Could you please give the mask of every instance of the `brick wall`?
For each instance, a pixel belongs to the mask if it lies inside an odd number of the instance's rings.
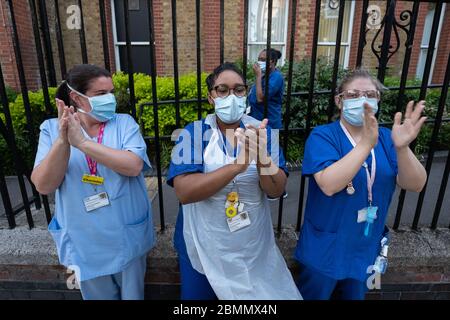
[[[27,85],[30,90],[36,90],[41,86],[30,12],[27,1],[14,1],[14,9],[22,56],[23,64],[25,70]],[[8,5],[5,0],[0,3],[0,54],[5,82],[16,90],[20,90],[20,86],[14,53],[11,22]],[[85,32],[89,63],[93,63],[104,66],[103,46],[98,1],[83,1]],[[75,64],[82,63],[79,33],[78,30],[69,30],[67,26],[66,21],[69,16],[66,12],[68,6],[75,3],[70,0],[59,0],[59,10],[67,71]],[[53,2],[46,2],[49,25],[49,29],[57,80],[61,82],[62,78],[56,35],[56,14]],[[110,1],[106,1],[107,22],[109,39],[109,51],[112,70],[115,71],[114,51],[111,24],[111,12]]]
[[[99,0],[94,1],[82,1],[82,6],[84,19],[85,35],[88,58],[88,63],[95,64],[105,67],[99,5]],[[80,42],[79,30],[72,30],[67,27],[67,19],[71,16],[67,13],[67,9],[70,5],[78,3],[72,0],[59,0],[59,10],[65,59],[67,71],[76,64],[82,63],[81,47]],[[56,35],[56,15],[54,2],[47,2],[47,9],[49,22],[49,26],[56,72],[58,81],[62,81],[62,76],[58,50],[58,45]],[[105,1],[106,23],[107,27],[109,56],[110,60],[111,70],[115,72],[115,58],[113,36],[112,30],[111,1]]]
[[[105,1],[106,21],[108,35],[109,53],[111,69],[112,72],[115,72],[116,69],[114,44],[112,26],[112,19],[111,2],[109,1]]]
[[[442,83],[444,80],[446,68],[447,66],[448,56],[450,52],[450,28],[448,27],[450,24],[450,3],[447,3],[443,19],[443,22],[441,31],[439,44],[437,52],[434,70],[432,81],[432,83]]]
[[[442,27],[439,41],[437,51],[433,74],[432,83],[441,83],[444,79],[446,67],[447,65],[448,55],[450,51],[450,30],[445,26],[448,26],[450,22],[450,5],[447,4],[444,15]],[[417,65],[419,61],[420,51],[426,15],[429,9],[430,4],[426,3],[421,3],[420,6],[413,47],[409,71],[410,78],[415,76],[417,69]]]
[[[84,19],[85,35],[88,58],[88,62],[94,64],[104,66],[103,50],[101,26],[98,1],[82,1],[82,6]],[[66,12],[68,6],[77,3],[72,0],[59,0],[59,12],[61,19],[62,37],[63,35],[66,59],[66,63],[69,70],[72,65],[82,63],[81,47],[80,44],[79,30],[70,30],[67,26],[66,21],[69,16]]]
[[[234,62],[243,60],[243,50],[244,28],[244,19],[248,19],[244,15],[244,0],[227,0],[225,3],[225,13],[224,17],[225,23],[224,28],[225,32],[224,37],[224,61],[229,61]],[[212,67],[217,66],[221,62],[218,59]],[[205,67],[206,71],[211,71],[206,66]],[[216,49],[220,50],[220,46]],[[220,51],[218,56],[220,59]]]
[[[295,34],[294,39],[294,60],[301,60],[300,54],[301,50],[301,42],[300,38],[304,32],[307,27],[307,20],[305,19],[308,15],[301,14],[300,11],[302,10],[301,5],[301,1],[297,1],[297,6],[296,11],[297,9],[296,23],[294,29]],[[287,33],[286,44],[286,61],[290,60],[289,59],[290,41],[292,30],[291,26],[292,24],[291,14],[293,9],[292,5],[292,1],[289,1],[288,27]]]
[[[28,3],[28,1],[14,1],[13,5],[22,59],[28,89],[34,90],[40,87],[40,80],[39,71],[34,43],[33,31]],[[2,23],[0,27],[1,53],[0,53],[3,71],[6,83],[16,90],[20,91],[20,84],[17,70],[13,44],[12,29],[9,7],[5,0],[0,3],[0,12]]]
[[[216,0],[202,0],[201,5],[201,70],[209,72],[220,63],[220,2]],[[180,74],[196,71],[196,45],[195,0],[177,1],[178,56],[179,70]],[[154,0],[155,41],[156,49],[157,71],[159,75],[173,75],[173,58],[171,0]],[[40,81],[29,10],[27,1],[14,1],[16,16],[26,76],[30,89],[37,89],[40,85]],[[224,61],[242,60],[244,19],[244,0],[226,0],[225,7]],[[295,31],[295,60],[311,56],[314,26],[315,0],[298,1],[297,20]],[[98,1],[82,1],[89,63],[104,65],[103,50]],[[6,2],[1,2],[0,24],[0,56],[6,82],[17,90],[19,85],[13,50],[8,17],[9,12]],[[59,6],[67,69],[76,64],[82,62],[81,55],[79,30],[69,30],[66,24],[68,16],[66,10],[69,5],[77,3],[72,0],[59,0]],[[450,31],[445,27],[450,21],[450,6],[447,6],[432,82],[442,82],[444,75],[448,53],[450,50]],[[424,23],[429,4],[421,3],[420,8],[409,72],[410,77],[414,77],[419,56]],[[50,33],[57,78],[59,82],[62,77],[60,69],[55,27],[55,9],[52,2],[47,2]],[[362,3],[358,0],[355,5],[355,17],[353,26],[349,67],[355,67],[359,37],[360,19],[362,12]],[[406,35],[399,29],[400,50],[390,59],[387,75],[400,75],[405,49]],[[379,63],[370,46],[377,30],[370,30],[367,35],[367,43],[364,49],[363,65],[370,69],[376,69]],[[112,31],[111,2],[105,0],[111,68],[115,71],[115,54]],[[403,10],[413,8],[411,3],[399,1],[396,10],[397,21]],[[290,43],[291,24],[289,19],[286,53],[288,57]],[[378,4],[384,12],[386,6],[384,1],[371,1],[370,4]],[[375,46],[381,45],[382,31],[376,42]],[[391,45],[397,42],[393,33]],[[291,0],[288,5],[292,6]]]
[[[428,11],[429,3],[421,3],[419,7],[419,12],[416,26],[416,30],[414,40],[413,46],[410,63],[409,73],[410,77],[415,77],[416,72],[420,54],[420,48],[423,35],[423,31],[425,22],[426,15]]]
[[[203,69],[210,71],[214,69],[220,62],[220,1],[212,0],[206,0],[202,2],[202,38],[203,56],[202,63]],[[224,35],[233,32],[226,27],[225,28],[226,31]],[[235,21],[239,21],[241,19],[235,19]]]
[[[11,36],[10,35],[9,18],[8,8],[5,1],[1,1],[0,4],[0,58],[3,75],[7,84],[12,85],[15,89],[19,88],[18,77],[16,71],[14,54]]]
[[[315,6],[314,1],[300,1],[300,8],[299,12],[300,16],[300,29],[305,31],[300,31],[300,43],[299,47],[300,51],[300,59],[301,59],[307,56],[310,57],[312,53],[312,47],[314,28],[314,24]]]

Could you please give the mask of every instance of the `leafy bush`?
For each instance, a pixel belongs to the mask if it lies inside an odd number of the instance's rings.
[[[136,105],[139,120],[142,121],[145,135],[154,135],[154,118],[152,100],[151,76],[143,74],[134,74]],[[158,125],[160,135],[170,135],[176,128],[176,111],[175,104],[171,104],[158,105]],[[129,102],[128,75],[121,72],[114,74],[113,79],[118,105],[119,112],[130,112]],[[197,78],[196,74],[188,74],[179,77],[179,84],[180,100],[184,100],[197,99]],[[158,101],[175,100],[174,78],[170,77],[157,77],[156,81],[157,87],[157,95]],[[183,127],[198,118],[198,111],[197,102],[180,104],[180,125]],[[201,76],[201,86],[202,97],[206,97],[207,89],[205,82],[207,74],[203,73]],[[202,116],[204,117],[214,109],[207,103],[202,103]],[[141,115],[139,107],[143,104],[148,104],[143,107]]]
[[[35,155],[34,147],[38,141],[39,125],[43,122],[46,117],[44,98],[43,91],[40,90],[36,92],[28,92],[32,117],[32,128],[34,131],[35,135],[34,139],[30,139],[30,134],[28,129],[23,100],[23,96],[21,94],[17,96],[14,102],[10,102],[9,107],[14,130],[16,138],[16,143],[28,167],[32,167],[34,161]],[[14,174],[14,160],[8,146],[2,136],[0,134],[0,151],[2,155],[2,159],[4,163],[3,168],[6,174]],[[55,100],[56,88],[49,88],[49,94],[52,107],[55,111]],[[5,117],[3,113],[0,113],[1,120],[5,123]]]
[[[6,85],[6,94],[9,102],[14,102],[16,100],[17,96],[18,95],[16,91],[10,87],[11,86]]]

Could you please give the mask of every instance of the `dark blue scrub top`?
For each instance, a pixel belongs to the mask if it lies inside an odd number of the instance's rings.
[[[282,129],[282,102],[284,91],[284,78],[281,72],[277,68],[269,74],[269,89],[268,112],[267,117],[269,121],[269,126],[274,129]],[[264,103],[258,103],[257,99],[256,90],[256,85],[253,85],[250,91],[249,98],[248,96],[250,107],[251,105],[251,111],[250,115],[256,119],[262,121],[264,118]],[[262,80],[262,85],[263,93],[265,93],[265,78],[263,75]]]
[[[353,180],[353,185],[356,191],[353,195],[348,195],[345,189],[330,197],[323,193],[315,181],[313,175],[343,158],[353,147],[343,131],[338,120],[332,123],[314,128],[306,142],[304,158],[302,166],[302,174],[309,177],[309,185],[304,222],[295,253],[295,258],[302,263],[334,279],[354,278],[364,282],[372,273],[367,273],[368,266],[373,265],[380,249],[380,241],[385,233],[385,223],[389,207],[396,185],[396,177],[398,172],[396,152],[391,137],[391,131],[386,128],[379,128],[379,140],[375,148],[376,166],[376,175],[373,187],[373,206],[378,206],[378,217],[374,222],[372,235],[368,237],[364,236],[365,223],[357,223],[358,210],[368,207],[367,175],[363,166]],[[373,156],[369,155],[366,161],[370,169]]]

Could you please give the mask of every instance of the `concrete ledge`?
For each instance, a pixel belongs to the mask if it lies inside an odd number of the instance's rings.
[[[419,232],[404,229],[397,232],[391,232],[392,241],[390,246],[388,271],[381,279],[382,288],[368,294],[368,299],[412,299],[417,298],[450,299],[450,229],[423,229]],[[72,299],[78,297],[76,291],[67,289],[66,281],[70,275],[65,268],[59,265],[55,248],[50,235],[45,229],[37,228],[30,230],[24,227],[20,227],[13,230],[4,229],[0,231],[0,299],[46,299]],[[149,253],[146,280],[146,298],[157,299],[177,299],[179,292],[179,273],[177,257],[173,245],[174,226],[168,226],[164,232],[157,231],[157,246]],[[294,226],[287,226],[277,238],[277,243],[295,277],[299,268],[292,257],[297,239]]]

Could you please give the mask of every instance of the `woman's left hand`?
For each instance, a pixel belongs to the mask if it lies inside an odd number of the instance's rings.
[[[258,129],[257,129],[250,125],[246,126],[246,129],[249,130],[247,134],[250,138],[251,143],[253,141],[253,145],[251,144],[251,148],[256,156],[257,161],[257,165],[263,167],[267,165],[270,165],[271,161],[270,157],[267,152],[267,129],[268,119],[264,119],[261,123]]]
[[[80,120],[77,113],[69,112],[68,134],[68,139],[70,144],[78,149],[82,143],[86,141],[86,139],[82,132]],[[73,110],[73,107],[70,108]]]
[[[401,149],[409,146],[409,145],[417,136],[419,132],[427,117],[421,115],[424,110],[425,106],[425,101],[419,101],[414,108],[414,101],[410,101],[406,107],[405,118],[402,125],[401,121],[402,117],[402,113],[399,112],[395,114],[394,123],[392,130],[392,139],[396,148],[397,149]]]

